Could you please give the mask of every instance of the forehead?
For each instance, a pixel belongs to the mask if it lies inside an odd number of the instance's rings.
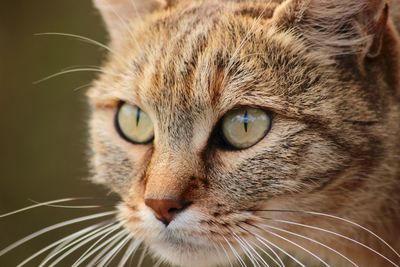
[[[270,25],[272,14],[277,5],[275,2],[249,5],[247,1],[237,3],[227,2],[194,2],[154,20],[138,31],[141,39],[131,41],[140,47],[132,57],[135,67],[135,92],[142,102],[162,111],[172,108],[193,110],[208,105],[216,106],[227,101],[224,97],[235,98],[234,94],[243,94],[243,85],[248,90],[258,78],[259,81],[280,53],[292,54],[289,48],[282,44],[279,34],[274,35],[274,31]]]
[[[128,60],[129,65],[120,64],[114,57],[106,67],[106,71],[121,73],[118,78],[105,73],[89,95],[93,101],[93,96],[132,102],[153,115],[159,126],[166,128],[161,130],[173,137],[183,136],[182,129],[193,129],[193,124],[202,120],[204,128],[209,127],[226,112],[236,106],[248,105],[274,109],[291,109],[288,97],[293,96],[300,90],[311,87],[321,73],[317,60],[305,52],[306,48],[287,32],[279,32],[274,26],[272,14],[279,4],[275,1],[259,4],[252,1],[192,1],[176,9],[158,14],[147,21],[133,26],[133,31],[128,31],[122,40],[123,45],[118,48],[118,54]],[[293,106],[293,114],[298,113]],[[308,76],[312,71],[313,77]]]

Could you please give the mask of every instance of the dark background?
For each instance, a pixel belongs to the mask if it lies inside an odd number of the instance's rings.
[[[15,241],[33,232],[50,225],[70,219],[111,209],[115,196],[109,196],[107,191],[84,180],[88,177],[87,162],[87,135],[86,122],[88,115],[85,96],[86,88],[75,89],[90,82],[95,78],[95,73],[85,72],[68,74],[34,85],[33,82],[70,66],[89,65],[100,65],[106,52],[95,46],[69,38],[54,36],[33,36],[37,33],[50,32],[71,33],[86,36],[102,42],[108,42],[100,16],[93,6],[90,0],[42,0],[38,1],[22,0],[2,0],[0,6],[0,215],[32,204],[31,200],[46,201],[68,197],[95,197],[100,199],[79,201],[65,204],[73,205],[102,204],[105,208],[89,210],[43,207],[0,219],[0,250]],[[33,253],[66,235],[95,222],[91,221],[46,234],[24,245],[0,258],[0,266],[14,266]],[[26,266],[38,266],[38,261],[34,261]],[[68,261],[57,266],[68,266]]]

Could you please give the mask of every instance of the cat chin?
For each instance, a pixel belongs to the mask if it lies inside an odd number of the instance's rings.
[[[216,249],[213,247],[198,247],[194,246],[189,249],[187,245],[182,245],[179,247],[168,242],[153,242],[155,243],[148,244],[151,251],[156,258],[158,258],[164,262],[171,264],[175,266],[189,267],[213,267],[229,263],[223,255],[216,253]]]

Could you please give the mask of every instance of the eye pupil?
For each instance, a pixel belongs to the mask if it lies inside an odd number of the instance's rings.
[[[248,116],[248,112],[246,109],[244,116],[244,129],[247,134],[248,131],[248,126],[249,120]]]
[[[136,126],[138,127],[140,119],[141,113],[141,109],[139,108],[137,109],[136,120]]]

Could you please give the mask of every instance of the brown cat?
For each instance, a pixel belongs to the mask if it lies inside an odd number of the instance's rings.
[[[91,134],[93,181],[107,186],[122,197],[118,217],[134,238],[148,246],[154,255],[171,264],[185,266],[245,265],[242,258],[246,256],[254,266],[282,266],[280,256],[302,266],[316,264],[339,266],[400,266],[400,232],[400,61],[399,20],[399,1],[368,0],[128,0],[94,0],[104,18],[111,36],[110,53],[102,74],[88,94],[92,109]]]

